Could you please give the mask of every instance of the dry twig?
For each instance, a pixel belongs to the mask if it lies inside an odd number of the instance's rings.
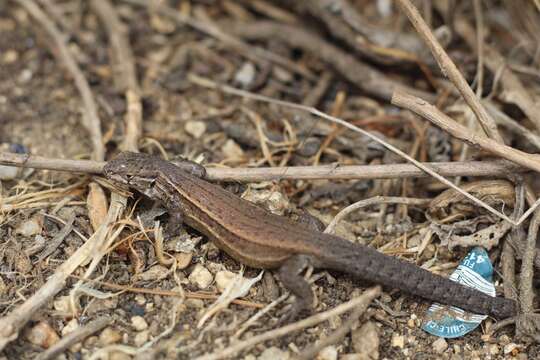
[[[488,137],[502,144],[503,140],[497,129],[496,124],[486,111],[453,62],[444,50],[420,15],[418,11],[409,0],[396,0],[403,11],[407,16],[425,42],[429,47],[443,73],[447,76],[457,88],[467,103],[471,108]]]
[[[475,147],[481,148],[483,150],[531,169],[540,172],[540,157],[537,155],[526,153],[483,136],[479,136],[471,132],[465,127],[452,119],[432,105],[422,99],[413,96],[402,92],[396,92],[392,99],[392,103],[396,105],[410,110],[428,120],[453,136]]]
[[[214,181],[232,181],[247,182],[294,179],[314,180],[319,179],[386,179],[427,177],[426,173],[415,166],[410,164],[384,164],[382,165],[357,165],[337,166],[333,165],[311,166],[244,168],[207,168],[208,179]],[[7,153],[0,153],[0,164],[3,165],[29,168],[100,174],[105,163],[85,160],[71,160]],[[510,162],[496,161],[469,161],[465,162],[425,163],[422,164],[433,169],[442,176],[454,176],[503,177],[510,173],[527,172],[526,168]]]

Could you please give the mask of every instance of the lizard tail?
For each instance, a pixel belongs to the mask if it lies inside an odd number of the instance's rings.
[[[332,256],[319,255],[325,267],[335,270],[348,273],[363,280],[369,281],[389,287],[398,289],[426,299],[461,308],[472,313],[488,315],[498,319],[514,316],[517,312],[517,304],[514,300],[498,297],[493,297],[479,291],[430,272],[416,265],[391,256],[385,255],[370,247],[354,244],[337,237],[337,243],[332,242],[332,252],[328,252]]]

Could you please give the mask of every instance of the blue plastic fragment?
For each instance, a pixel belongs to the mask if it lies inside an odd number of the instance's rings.
[[[442,305],[434,302],[426,312],[426,321],[422,328],[427,332],[433,335],[446,338],[455,338],[460,337],[474,330],[488,316],[469,313],[457,307]],[[476,247],[464,258],[458,267],[451,275],[450,279],[466,286],[474,288],[491,296],[495,296],[495,289],[492,278],[493,272],[493,267],[486,251],[480,247]]]

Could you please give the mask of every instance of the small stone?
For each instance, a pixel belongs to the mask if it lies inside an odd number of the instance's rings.
[[[258,358],[258,360],[289,360],[290,356],[288,352],[285,352],[276,347],[272,347],[265,349],[262,353]]]
[[[5,64],[11,64],[15,62],[16,62],[19,57],[19,55],[17,51],[12,49],[8,49],[4,54],[2,58],[2,62]]]
[[[122,334],[118,331],[110,327],[107,327],[100,333],[99,338],[99,344],[104,347],[105,346],[120,342],[122,339]]]
[[[38,215],[31,218],[19,224],[15,229],[15,233],[26,237],[30,237],[41,233],[43,225],[43,216]]]
[[[236,274],[232,272],[225,270],[226,271],[221,271],[217,272],[215,277],[216,285],[217,289],[221,292],[223,292],[229,285],[234,279],[236,276]]]
[[[78,328],[79,326],[77,319],[72,319],[64,326],[61,332],[62,336],[64,336],[72,332]]]
[[[396,334],[393,334],[391,340],[391,346],[393,347],[397,347],[401,349],[403,349],[405,345],[405,340],[404,336]]]
[[[54,329],[45,321],[40,322],[29,330],[26,335],[26,339],[31,343],[46,349],[57,343],[60,339],[58,335]]]
[[[244,156],[244,152],[240,146],[233,140],[232,139],[228,139],[222,147],[221,149],[226,158],[233,159],[242,159]]]
[[[188,121],[185,125],[184,130],[190,135],[196,139],[198,139],[206,132],[207,126],[206,128],[206,123],[202,121]]]
[[[177,269],[182,270],[188,267],[191,263],[193,257],[193,253],[178,253],[174,255],[176,262]]]
[[[33,73],[30,69],[25,69],[23,70],[22,70],[18,77],[18,82],[22,84],[26,84],[27,83],[32,79],[34,74]]]
[[[148,327],[148,325],[145,319],[141,316],[133,316],[131,319],[131,323],[134,329],[138,331],[142,331],[147,329]]]
[[[148,341],[149,337],[149,331],[147,330],[139,332],[135,335],[134,340],[133,339],[135,345],[139,347],[143,345]]]
[[[239,84],[243,87],[248,87],[253,81],[255,77],[255,74],[256,70],[254,64],[250,62],[245,62],[237,72],[234,77],[234,81]]]
[[[508,343],[510,344],[505,345],[503,351],[505,355],[507,355],[512,354],[513,356],[517,355],[518,352],[519,354],[519,349],[517,344],[513,343]]]
[[[95,301],[90,302],[90,304],[86,307],[86,311],[87,315],[91,315],[103,312],[103,311],[112,310],[116,309],[118,306],[118,297],[111,297],[113,298],[99,299],[95,299]]]
[[[191,308],[200,309],[204,307],[204,301],[200,299],[188,299],[184,302],[186,306]]]
[[[139,274],[135,276],[136,280],[145,281],[157,281],[165,279],[169,274],[168,269],[165,267],[161,265],[154,265],[146,271]]]
[[[492,355],[498,355],[500,352],[499,346],[497,344],[493,344],[489,346],[489,353]]]
[[[280,192],[276,191],[262,190],[256,190],[250,189],[242,194],[242,198],[257,204],[260,204],[267,209],[273,213],[279,215],[284,215],[285,211],[289,208],[289,202],[286,196]]]
[[[212,274],[203,266],[198,263],[187,279],[192,283],[196,285],[200,289],[205,289],[212,283],[213,279]]]
[[[447,341],[443,338],[439,338],[432,343],[432,348],[433,348],[435,352],[440,354],[444,352],[448,347],[448,345]]]
[[[145,296],[141,294],[137,294],[134,299],[137,304],[141,306],[145,305],[146,303],[146,298]]]
[[[320,351],[316,358],[316,360],[337,360],[338,356],[338,354],[337,349],[333,346],[327,346]]]
[[[352,331],[352,345],[355,352],[361,354],[366,355],[366,358],[373,359],[379,359],[379,351],[380,341],[378,333],[378,328],[376,324],[372,321],[368,321],[358,328]]]

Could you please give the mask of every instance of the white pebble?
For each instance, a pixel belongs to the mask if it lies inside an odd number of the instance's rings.
[[[201,121],[188,121],[185,125],[184,130],[190,135],[197,139],[199,139],[206,131],[206,123]]]
[[[133,316],[131,319],[131,323],[134,329],[138,331],[142,331],[147,329],[148,327],[148,325],[145,319],[141,316]]]
[[[447,341],[443,338],[439,338],[431,344],[435,352],[440,354],[444,352],[448,347],[448,345]]]
[[[187,279],[192,283],[196,285],[200,289],[205,289],[212,283],[213,279],[212,274],[203,266],[198,263]]]
[[[217,289],[221,292],[222,292],[228,287],[231,282],[235,278],[236,274],[232,272],[225,270],[226,271],[221,271],[217,272],[215,278]]]

